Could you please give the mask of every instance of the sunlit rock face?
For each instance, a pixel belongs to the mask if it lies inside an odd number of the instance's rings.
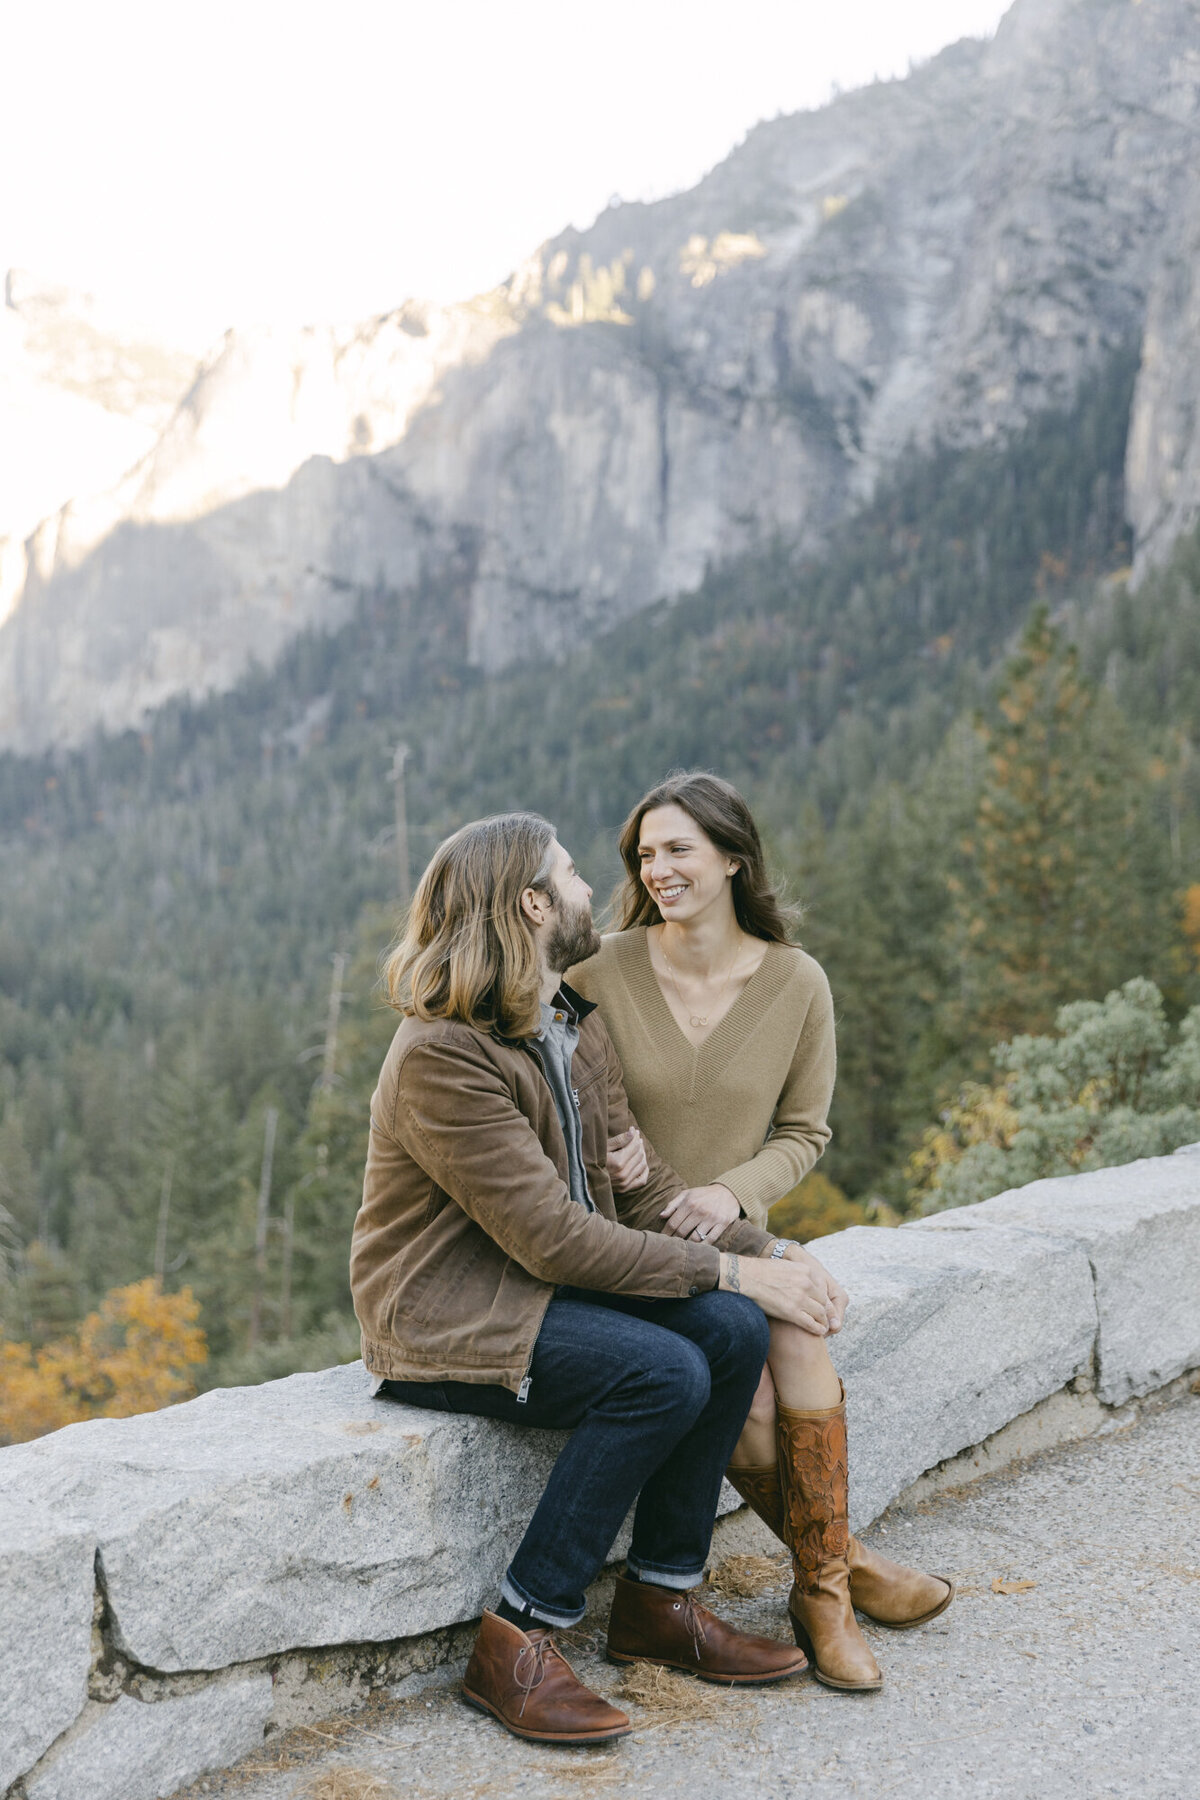
[[[0,743],[29,748],[131,723],[171,692],[228,686],[254,657],[268,661],[301,626],[339,624],[363,591],[410,591],[455,558],[466,588],[462,651],[487,669],[567,648],[658,599],[693,589],[710,566],[769,543],[811,550],[912,446],[986,441],[1071,398],[1082,377],[1148,329],[1130,456],[1131,514],[1150,555],[1166,544],[1200,491],[1200,460],[1178,384],[1196,360],[1189,310],[1200,175],[1194,152],[1200,66],[1196,0],[1017,0],[991,44],[958,44],[905,80],[849,94],[822,110],[765,123],[692,191],[660,203],[610,207],[590,230],[552,240],[497,293],[454,309],[403,308],[358,330],[230,334],[138,466],[98,499],[72,501],[33,536],[20,601],[0,635]]]
[[[228,688],[254,659],[267,662],[305,625],[336,625],[366,589],[408,590],[431,561],[440,566],[453,551],[436,521],[423,519],[397,474],[385,470],[377,450],[403,436],[415,412],[433,402],[439,377],[448,369],[462,376],[515,326],[505,305],[486,300],[447,310],[409,306],[359,329],[230,332],[208,360],[149,453],[108,491],[75,500],[40,525],[25,547],[25,584],[20,606],[0,634],[0,743],[23,748],[80,741],[93,728],[122,729],[174,694]]]
[[[39,523],[79,493],[106,488],[150,451],[197,372],[197,358],[106,319],[90,298],[41,282],[21,270],[8,271],[0,314],[0,623],[20,596],[25,574],[23,541]]]

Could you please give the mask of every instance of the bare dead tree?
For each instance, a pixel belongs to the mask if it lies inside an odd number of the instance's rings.
[[[392,767],[389,778],[395,789],[395,844],[397,861],[398,897],[402,908],[406,910],[411,900],[411,879],[408,836],[405,769],[410,752],[406,743],[394,746]]]
[[[255,1276],[247,1346],[252,1348],[257,1344],[260,1332],[262,1303],[266,1277],[270,1198],[275,1140],[279,1114],[275,1107],[267,1107],[265,1114],[264,1140],[256,1214],[255,1253]]]

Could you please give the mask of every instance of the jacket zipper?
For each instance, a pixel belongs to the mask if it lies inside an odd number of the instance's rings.
[[[527,1403],[532,1382],[532,1376],[527,1372],[520,1381],[516,1395],[516,1403],[521,1406]],[[525,1042],[524,1047],[533,1056],[545,1083],[550,1086],[540,1054],[531,1043]],[[577,1117],[579,1112],[579,1089],[572,1087],[572,1093],[575,1101]],[[595,1210],[593,1202],[591,1210]]]

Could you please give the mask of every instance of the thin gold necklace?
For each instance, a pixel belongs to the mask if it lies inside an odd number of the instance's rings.
[[[687,1012],[686,1004],[682,995],[674,969],[666,950],[664,938],[659,940],[659,948],[664,960],[671,983],[681,1007]],[[740,953],[741,941],[740,936],[730,963],[714,1006],[722,1000],[727,990]],[[690,1026],[694,1029],[704,1028],[712,1014],[711,1010],[709,1015],[688,1014]]]

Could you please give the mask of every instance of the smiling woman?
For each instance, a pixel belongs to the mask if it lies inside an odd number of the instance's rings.
[[[718,1236],[741,1216],[763,1225],[769,1208],[810,1170],[830,1138],[827,1117],[835,1073],[833,1003],[823,970],[789,939],[789,917],[770,881],[757,828],[744,798],[728,783],[706,772],[675,774],[646,794],[627,819],[618,842],[627,875],[615,901],[620,930],[604,938],[598,953],[569,973],[572,985],[598,1007],[617,1049],[633,1114],[656,1151],[691,1185],[661,1212],[664,1232],[702,1242]],[[880,1623],[902,1629],[938,1616],[953,1597],[951,1583],[880,1559],[849,1535],[844,1392],[827,1350],[826,1334],[840,1329],[847,1296],[799,1244],[778,1239],[769,1254],[804,1261],[828,1296],[827,1325],[771,1322],[769,1355],[728,1478],[792,1552],[795,1578],[788,1609],[796,1640],[808,1652],[818,1679],[839,1690],[877,1689],[883,1677],[855,1620],[855,1607]],[[615,1192],[635,1191],[645,1179],[646,1155],[636,1131],[610,1143],[609,1170]]]
[[[681,1235],[708,1234],[740,1212],[762,1225],[772,1204],[810,1171],[829,1141],[828,1112],[835,1070],[832,1000],[822,968],[789,939],[793,919],[771,885],[757,828],[744,800],[730,784],[708,774],[684,774],[658,785],[633,810],[619,838],[626,876],[615,906],[620,929],[604,939],[600,955],[574,972],[572,982],[600,1006],[621,1058],[635,1115],[655,1146],[692,1186],[692,1198],[670,1226]]]

